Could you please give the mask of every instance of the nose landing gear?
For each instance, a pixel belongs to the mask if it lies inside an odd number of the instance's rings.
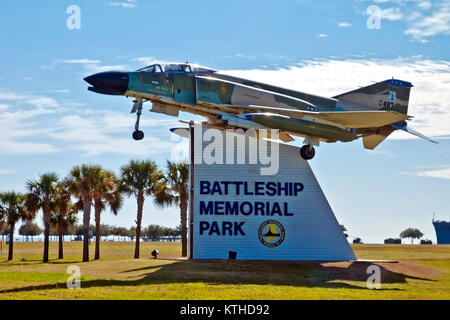
[[[144,132],[140,130],[139,129],[140,115],[141,117],[143,106],[143,100],[141,99],[136,99],[134,102],[133,109],[132,107],[131,113],[136,113],[137,117],[137,119],[135,125],[135,130],[132,134],[133,139],[137,141],[142,140],[144,137]]]
[[[310,160],[314,158],[315,154],[315,150],[312,144],[307,144],[309,145],[303,145],[300,150],[300,154],[302,158],[306,160]]]

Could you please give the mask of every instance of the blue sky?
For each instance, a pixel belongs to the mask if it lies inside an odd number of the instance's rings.
[[[429,239],[436,240],[431,223],[433,211],[440,219],[450,219],[450,72],[450,1],[389,0],[367,1],[324,1],[292,0],[270,1],[192,1],[131,1],[33,1],[3,0],[0,4],[0,161],[0,190],[24,190],[25,181],[47,171],[55,171],[63,178],[75,164],[98,163],[116,172],[131,158],[151,158],[163,165],[173,149],[182,142],[172,138],[167,129],[178,125],[178,119],[145,112],[142,125],[147,138],[137,144],[130,138],[135,118],[129,114],[132,100],[121,97],[108,97],[88,92],[83,76],[105,70],[133,70],[155,61],[187,61],[300,90],[330,96],[394,76],[413,83],[409,113],[415,117],[410,126],[440,141],[436,145],[397,133],[372,152],[363,149],[361,141],[320,145],[311,164],[340,222],[346,225],[351,235],[358,236],[367,242],[381,242],[384,238],[397,236],[406,227],[419,227]],[[179,223],[178,209],[174,208],[163,210],[153,208],[148,199],[142,223],[175,226]],[[135,218],[135,199],[130,199],[116,218],[106,211],[102,222],[132,226]],[[66,27],[67,9],[72,4],[81,8],[81,30],[70,30]],[[374,5],[380,9],[380,29],[369,29],[367,8]],[[193,119],[190,114],[182,114],[179,119]]]

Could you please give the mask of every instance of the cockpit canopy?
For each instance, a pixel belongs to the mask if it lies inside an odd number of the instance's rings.
[[[146,72],[150,73],[165,72],[179,72],[192,73],[190,72],[199,73],[212,73],[217,71],[215,70],[194,64],[182,63],[169,63],[165,64],[154,64],[137,70],[136,72]]]

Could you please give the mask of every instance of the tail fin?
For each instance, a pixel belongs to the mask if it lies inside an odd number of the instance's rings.
[[[362,106],[369,107],[378,110],[384,110],[393,111],[404,114],[407,114],[410,94],[410,90],[413,85],[409,82],[393,79],[389,79],[375,84],[358,89],[333,97],[339,100]]]

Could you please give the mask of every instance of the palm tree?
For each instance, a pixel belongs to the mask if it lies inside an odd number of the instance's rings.
[[[76,220],[76,212],[71,211],[72,207],[71,200],[71,194],[68,188],[67,182],[64,181],[59,183],[56,187],[55,198],[55,204],[53,213],[51,217],[51,224],[56,226],[57,231],[59,239],[58,254],[58,259],[63,259],[63,233],[71,223],[72,225]]]
[[[95,247],[95,260],[100,259],[100,238],[101,212],[106,208],[107,204],[111,210],[116,216],[118,211],[122,205],[123,199],[121,190],[120,186],[120,182],[116,176],[112,172],[105,170],[100,171],[100,176],[95,185],[94,190],[94,194],[93,198],[94,202],[95,218],[95,236],[96,240]]]
[[[101,173],[103,170],[101,166],[95,165],[90,165],[82,164],[84,165],[74,167],[71,171],[69,176],[66,180],[70,193],[79,200],[77,206],[82,206],[83,210],[83,262],[89,262],[89,237],[90,215],[95,193],[95,189],[99,179],[101,179]]]
[[[15,224],[20,220],[31,219],[32,217],[28,212],[25,207],[24,203],[25,199],[24,195],[19,193],[13,192],[0,193],[0,220],[6,223],[9,227],[9,236],[10,238],[9,243],[8,260],[13,260],[13,250],[14,234]]]
[[[26,184],[27,191],[25,204],[27,208],[34,216],[41,208],[43,212],[44,234],[44,243],[43,262],[48,262],[49,258],[49,238],[51,219],[52,213],[55,207],[55,197],[58,180],[56,173],[47,173],[42,175],[36,180],[28,180]]]
[[[189,167],[187,163],[183,162],[179,162],[167,161],[167,172],[166,176],[167,182],[167,188],[165,188],[163,192],[158,193],[155,199],[155,203],[161,207],[175,204],[179,205],[180,211],[182,246],[182,256],[187,257],[187,218],[188,200],[189,194],[188,190],[189,182]]]
[[[163,187],[165,181],[164,174],[159,170],[154,162],[150,160],[139,161],[137,160],[133,160],[121,168],[122,190],[129,196],[134,195],[137,200],[137,209],[136,230],[136,241],[134,258],[138,260],[139,256],[142,216],[145,195],[156,195]]]

